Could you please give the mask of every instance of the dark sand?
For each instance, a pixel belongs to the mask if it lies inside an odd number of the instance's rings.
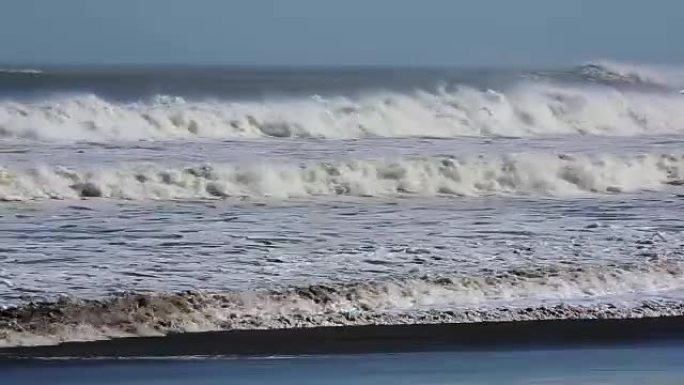
[[[6,359],[40,357],[74,357],[79,358],[205,356],[258,356],[291,355],[344,354],[507,349],[527,349],[615,345],[619,344],[684,341],[684,317],[667,317],[630,319],[580,320],[567,320],[446,324],[418,324],[414,325],[326,327],[271,330],[240,330],[213,332],[174,334],[164,337],[139,337],[90,342],[70,342],[55,346],[5,348],[0,350],[0,357]]]

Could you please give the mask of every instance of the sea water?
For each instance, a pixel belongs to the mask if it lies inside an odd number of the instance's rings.
[[[0,345],[6,346],[210,330],[405,323],[681,315],[684,281],[684,120],[680,70],[596,62],[567,68],[498,70],[480,69],[164,67],[54,67],[0,70],[0,305]]]

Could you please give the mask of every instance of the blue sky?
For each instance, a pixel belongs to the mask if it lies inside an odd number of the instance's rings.
[[[278,0],[0,0],[0,63],[173,63],[206,64],[319,65],[363,64],[379,65],[541,65],[603,59],[658,63],[683,63],[684,55],[681,40],[684,35],[684,1],[679,0]]]

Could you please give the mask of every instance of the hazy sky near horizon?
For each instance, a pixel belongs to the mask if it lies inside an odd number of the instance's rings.
[[[541,65],[599,59],[662,63],[684,63],[684,51],[679,40],[684,36],[684,0],[337,0],[0,0],[0,63],[150,63],[308,65],[368,64],[375,65]]]

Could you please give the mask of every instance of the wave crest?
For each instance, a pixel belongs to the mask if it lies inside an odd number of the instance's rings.
[[[159,96],[152,101],[127,104],[113,103],[94,96],[65,96],[37,102],[0,101],[0,137],[66,141],[89,141],[199,138],[310,137],[335,139],[379,137],[533,136],[568,135],[605,135],[680,134],[684,132],[684,98],[675,92],[640,92],[597,87],[575,87],[527,82],[504,92],[460,87],[454,90],[441,89],[435,92],[393,93],[376,94],[353,99],[341,97],[325,98],[317,96],[310,98],[243,103],[220,101],[189,102],[179,97]]]
[[[609,85],[642,86],[653,89],[676,91],[684,87],[684,71],[680,67],[649,65],[638,65],[604,60],[601,61],[590,62],[575,68],[574,71],[588,81]]]

